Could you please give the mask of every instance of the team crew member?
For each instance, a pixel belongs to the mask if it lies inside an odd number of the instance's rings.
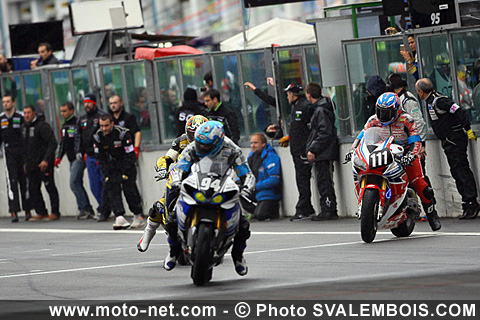
[[[208,119],[201,115],[195,115],[188,119],[185,126],[185,133],[175,139],[172,143],[171,148],[167,151],[166,155],[159,158],[155,166],[155,169],[157,173],[155,177],[157,181],[167,178],[170,165],[176,162],[185,148],[194,140],[195,131],[199,126],[208,121]],[[144,230],[144,234],[137,244],[137,249],[141,252],[145,252],[148,248],[150,243],[155,235],[160,224],[164,224],[165,215],[169,214],[177,200],[179,189],[175,195],[174,192],[169,193],[168,202],[165,204],[166,199],[165,194],[160,200],[155,202],[149,212],[149,217],[147,220],[147,224]],[[171,190],[170,180],[166,182],[166,190]]]
[[[87,94],[84,98],[84,104],[86,113],[79,118],[77,125],[77,131],[75,137],[75,151],[77,160],[82,161],[86,163],[91,191],[98,203],[99,209],[102,202],[103,186],[103,177],[99,167],[95,158],[95,153],[93,147],[93,136],[99,128],[99,119],[105,112],[97,108],[96,99],[95,94]],[[89,212],[85,212],[86,214],[82,213],[77,218],[94,218],[93,213]],[[84,167],[79,174],[83,174]]]
[[[134,213],[134,218],[132,226],[137,227],[142,226],[143,219],[142,206],[142,201],[136,183],[136,161],[133,143],[133,139],[128,129],[115,125],[111,114],[103,114],[100,118],[100,128],[93,137],[95,153],[104,176],[105,188],[105,199],[102,201],[108,201],[108,205],[113,211],[116,217],[113,227],[114,230],[126,229],[130,227],[130,223],[124,217],[125,211],[122,198],[122,187],[130,210]]]
[[[172,179],[172,189],[178,189],[183,178],[187,177],[193,164],[205,157],[210,156],[216,161],[223,163],[229,163],[235,171],[243,184],[241,188],[245,196],[250,197],[255,186],[255,179],[243,155],[241,150],[233,141],[226,137],[221,123],[217,121],[208,121],[200,126],[195,133],[195,143],[189,144],[182,154],[182,158],[176,165],[177,173]],[[248,270],[243,254],[246,247],[246,242],[250,235],[248,219],[241,214],[240,216],[239,229],[235,236],[231,254],[237,274],[243,276],[247,274]],[[165,229],[168,234],[168,240],[170,247],[170,251],[164,261],[164,268],[168,271],[172,270],[176,265],[176,261],[181,251],[177,236],[178,232],[175,210],[168,217]]]
[[[375,127],[381,128],[380,135],[386,140],[393,135],[395,143],[403,146],[405,151],[402,161],[409,179],[420,198],[429,223],[432,230],[437,231],[442,227],[434,205],[435,202],[433,189],[429,187],[424,178],[419,158],[419,154],[421,147],[421,139],[418,133],[416,125],[413,119],[409,114],[402,112],[399,103],[398,96],[394,93],[385,93],[378,97],[376,115],[370,117],[364,128],[355,141],[352,147],[352,151],[347,154],[346,160],[350,161],[353,152],[368,128]]]
[[[90,213],[93,215],[93,209],[91,205],[87,194],[83,184],[83,171],[85,168],[85,162],[76,160],[75,149],[75,135],[78,118],[74,114],[74,105],[70,102],[66,102],[60,106],[61,115],[64,120],[61,130],[61,139],[58,154],[54,164],[56,168],[59,166],[64,155],[66,155],[70,163],[70,187],[76,198],[78,207],[80,214],[86,216]]]
[[[205,93],[204,101],[206,106],[208,110],[205,115],[209,120],[213,120],[221,122],[224,127],[225,132],[226,136],[230,138],[236,145],[240,138],[240,131],[237,119],[236,113],[222,103],[220,99],[220,92],[215,89],[211,89]]]
[[[254,133],[251,137],[250,143],[251,151],[247,159],[250,169],[255,177],[256,183],[254,193],[254,197],[257,201],[257,205],[253,210],[253,217],[261,221],[268,219],[279,219],[279,203],[282,197],[281,166],[280,159],[275,150],[271,145],[267,143],[267,137],[262,133]]]
[[[129,113],[124,110],[124,104],[122,99],[119,94],[114,94],[109,98],[110,110],[113,116],[114,124],[129,129],[131,134],[134,141],[134,149],[137,160],[139,156],[139,149],[142,139],[142,134],[138,126],[135,116]]]
[[[191,88],[187,88],[183,95],[183,102],[181,106],[177,108],[175,113],[175,117],[177,132],[177,136],[182,136],[185,132],[185,128],[187,120],[191,118],[192,116],[206,113],[206,109],[199,104],[196,90]]]
[[[23,115],[15,109],[15,100],[13,96],[9,95],[5,95],[2,99],[4,111],[0,115],[0,146],[3,142],[4,146],[3,153],[6,164],[7,190],[9,210],[12,222],[18,222],[18,212],[21,210],[20,205],[20,196],[22,199],[22,204],[25,211],[25,220],[28,221],[31,217],[30,209],[32,208],[25,196],[26,194],[26,181],[23,166],[23,158],[25,151],[25,145],[22,133],[22,126],[24,122]],[[20,187],[20,195],[19,192],[19,185]]]
[[[57,143],[52,129],[48,123],[37,119],[35,111],[32,105],[24,107],[24,116],[25,122],[22,130],[25,141],[26,152],[25,156],[24,167],[28,183],[28,190],[31,201],[37,215],[29,220],[32,221],[40,220],[46,218],[50,220],[58,220],[60,216],[59,207],[59,198],[58,191],[55,185],[53,165],[54,167],[55,151],[57,147]],[[50,198],[51,206],[51,213],[49,217],[41,191],[41,184],[43,181]]]
[[[307,100],[312,104],[313,114],[311,120],[311,131],[307,143],[307,158],[315,166],[317,185],[320,197],[320,202],[321,212],[310,220],[316,221],[331,220],[338,219],[336,197],[333,179],[333,161],[338,160],[338,154],[339,150],[337,132],[335,125],[335,116],[334,105],[330,98],[322,96],[322,87],[317,82],[312,82],[307,85],[306,92]]]
[[[292,107],[290,118],[290,123],[289,136],[282,137],[279,141],[282,147],[287,147],[290,143],[290,152],[292,156],[295,168],[295,173],[296,183],[299,194],[299,198],[295,210],[295,214],[289,221],[294,221],[306,218],[316,213],[311,202],[311,190],[310,186],[311,170],[312,167],[307,158],[306,151],[306,145],[310,130],[309,126],[312,113],[309,103],[304,94],[301,86],[295,84],[291,84],[283,90],[287,93],[287,98]],[[267,130],[271,129],[271,125]]]
[[[473,140],[477,139],[471,128],[467,115],[464,110],[449,98],[440,94],[433,90],[432,82],[428,78],[424,78],[417,81],[416,88],[418,95],[421,99],[426,101],[428,113],[435,135],[440,139],[450,167],[450,171],[455,181],[458,191],[462,197],[462,205],[463,213],[460,219],[475,219],[480,210],[479,204],[477,201],[477,190],[474,175],[470,169],[467,154],[468,139]]]

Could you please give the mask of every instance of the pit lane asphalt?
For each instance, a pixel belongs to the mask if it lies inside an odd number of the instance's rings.
[[[440,232],[431,232],[427,222],[418,223],[413,234],[407,238],[396,238],[387,230],[380,230],[372,244],[363,243],[360,236],[360,222],[356,219],[341,219],[336,221],[314,222],[307,220],[291,222],[287,219],[265,222],[251,222],[252,233],[245,256],[249,267],[248,275],[242,278],[235,273],[230,256],[225,257],[224,264],[214,268],[212,281],[204,287],[195,287],[190,279],[190,266],[178,266],[169,273],[162,268],[162,261],[167,252],[166,237],[160,228],[147,253],[137,252],[136,244],[142,234],[142,230],[113,231],[110,222],[98,223],[92,220],[77,220],[67,217],[57,221],[24,222],[20,216],[21,222],[13,224],[6,218],[0,219],[0,300],[106,300],[227,299],[337,300],[387,299],[430,300],[480,300],[480,219],[465,221],[442,219],[443,226]]]

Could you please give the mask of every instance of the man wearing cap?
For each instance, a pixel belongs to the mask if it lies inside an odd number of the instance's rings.
[[[90,93],[84,96],[84,105],[86,113],[80,117],[77,123],[77,131],[75,135],[75,149],[77,161],[83,161],[86,165],[88,173],[90,185],[90,188],[100,207],[102,202],[103,186],[103,176],[98,165],[95,157],[93,135],[99,128],[99,119],[101,115],[107,113],[97,108],[96,97],[94,94]],[[93,218],[94,216],[93,212],[81,212],[77,218]]]
[[[310,186],[311,170],[312,167],[307,158],[306,151],[307,140],[310,132],[310,121],[312,113],[309,103],[304,94],[301,86],[295,84],[291,84],[283,90],[287,93],[287,98],[292,107],[290,118],[289,136],[285,136],[279,140],[282,147],[286,147],[290,144],[290,152],[294,161],[296,181],[299,197],[296,207],[296,211],[294,216],[289,221],[301,220],[315,214],[314,208],[311,203],[311,190]]]

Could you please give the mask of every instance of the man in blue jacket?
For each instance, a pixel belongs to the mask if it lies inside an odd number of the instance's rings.
[[[254,212],[254,217],[259,220],[274,219],[279,218],[279,202],[282,197],[281,168],[280,159],[271,145],[267,143],[267,137],[262,133],[256,133],[251,136],[251,151],[248,157],[248,163],[250,168],[256,179],[255,192],[255,198],[258,203]]]

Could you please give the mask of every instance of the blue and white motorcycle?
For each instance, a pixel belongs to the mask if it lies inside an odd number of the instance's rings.
[[[222,263],[225,254],[233,243],[234,237],[238,230],[241,212],[239,201],[240,188],[235,182],[237,176],[231,165],[214,156],[212,157],[205,157],[192,165],[191,173],[181,184],[180,195],[176,207],[176,212],[178,227],[178,239],[184,252],[186,260],[192,264],[191,277],[195,285],[201,286],[211,280],[213,267]]]

